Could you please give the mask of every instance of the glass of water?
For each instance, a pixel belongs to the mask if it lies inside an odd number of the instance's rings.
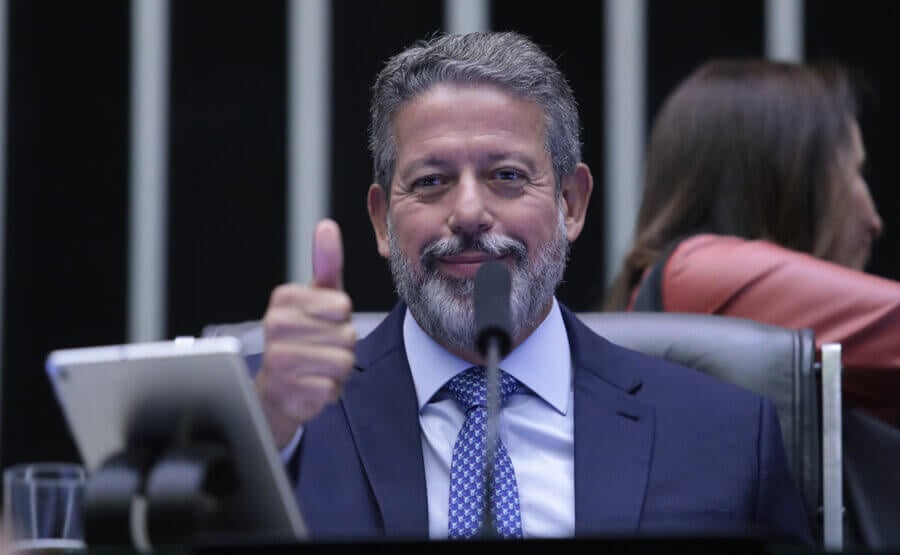
[[[79,464],[48,462],[23,464],[11,467],[4,471],[4,498],[3,509],[5,528],[13,551],[31,551],[47,553],[85,550],[82,507],[86,480],[85,470]]]

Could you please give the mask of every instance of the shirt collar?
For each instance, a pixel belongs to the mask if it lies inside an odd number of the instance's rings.
[[[551,310],[543,321],[528,338],[501,361],[500,367],[514,377],[562,414],[567,414],[570,396],[572,365],[567,333],[558,304],[554,297]],[[451,353],[431,338],[418,324],[407,309],[404,317],[403,330],[403,340],[416,391],[420,411],[451,378],[473,365]]]

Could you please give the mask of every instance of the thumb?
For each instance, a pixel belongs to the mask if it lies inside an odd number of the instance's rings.
[[[336,222],[328,218],[319,222],[315,228],[313,240],[313,286],[343,290],[343,249],[340,228]]]

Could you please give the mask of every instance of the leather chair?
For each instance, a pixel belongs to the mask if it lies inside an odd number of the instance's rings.
[[[693,314],[647,312],[637,313],[615,313],[583,312],[578,316],[598,334],[619,345],[689,366],[768,397],[774,404],[778,414],[788,459],[797,484],[803,495],[813,528],[821,544],[828,549],[840,549],[843,544],[843,515],[841,448],[840,346],[835,344],[823,346],[821,364],[816,362],[817,354],[812,331],[787,329],[739,318]],[[242,340],[245,355],[252,370],[258,369],[264,338],[258,321],[234,324],[212,325],[203,328],[203,336],[232,335]],[[362,312],[352,315],[358,337],[365,337],[381,320],[386,313]]]

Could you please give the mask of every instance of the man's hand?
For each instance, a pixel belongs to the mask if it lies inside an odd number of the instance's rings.
[[[314,234],[313,261],[313,282],[308,286],[297,284],[283,284],[273,291],[263,320],[265,344],[261,369],[254,381],[278,447],[283,448],[289,443],[298,428],[320,413],[326,405],[336,401],[352,371],[355,360],[353,351],[356,335],[351,320],[352,305],[350,298],[342,289],[343,253],[340,230],[335,221],[323,220],[317,226]]]

